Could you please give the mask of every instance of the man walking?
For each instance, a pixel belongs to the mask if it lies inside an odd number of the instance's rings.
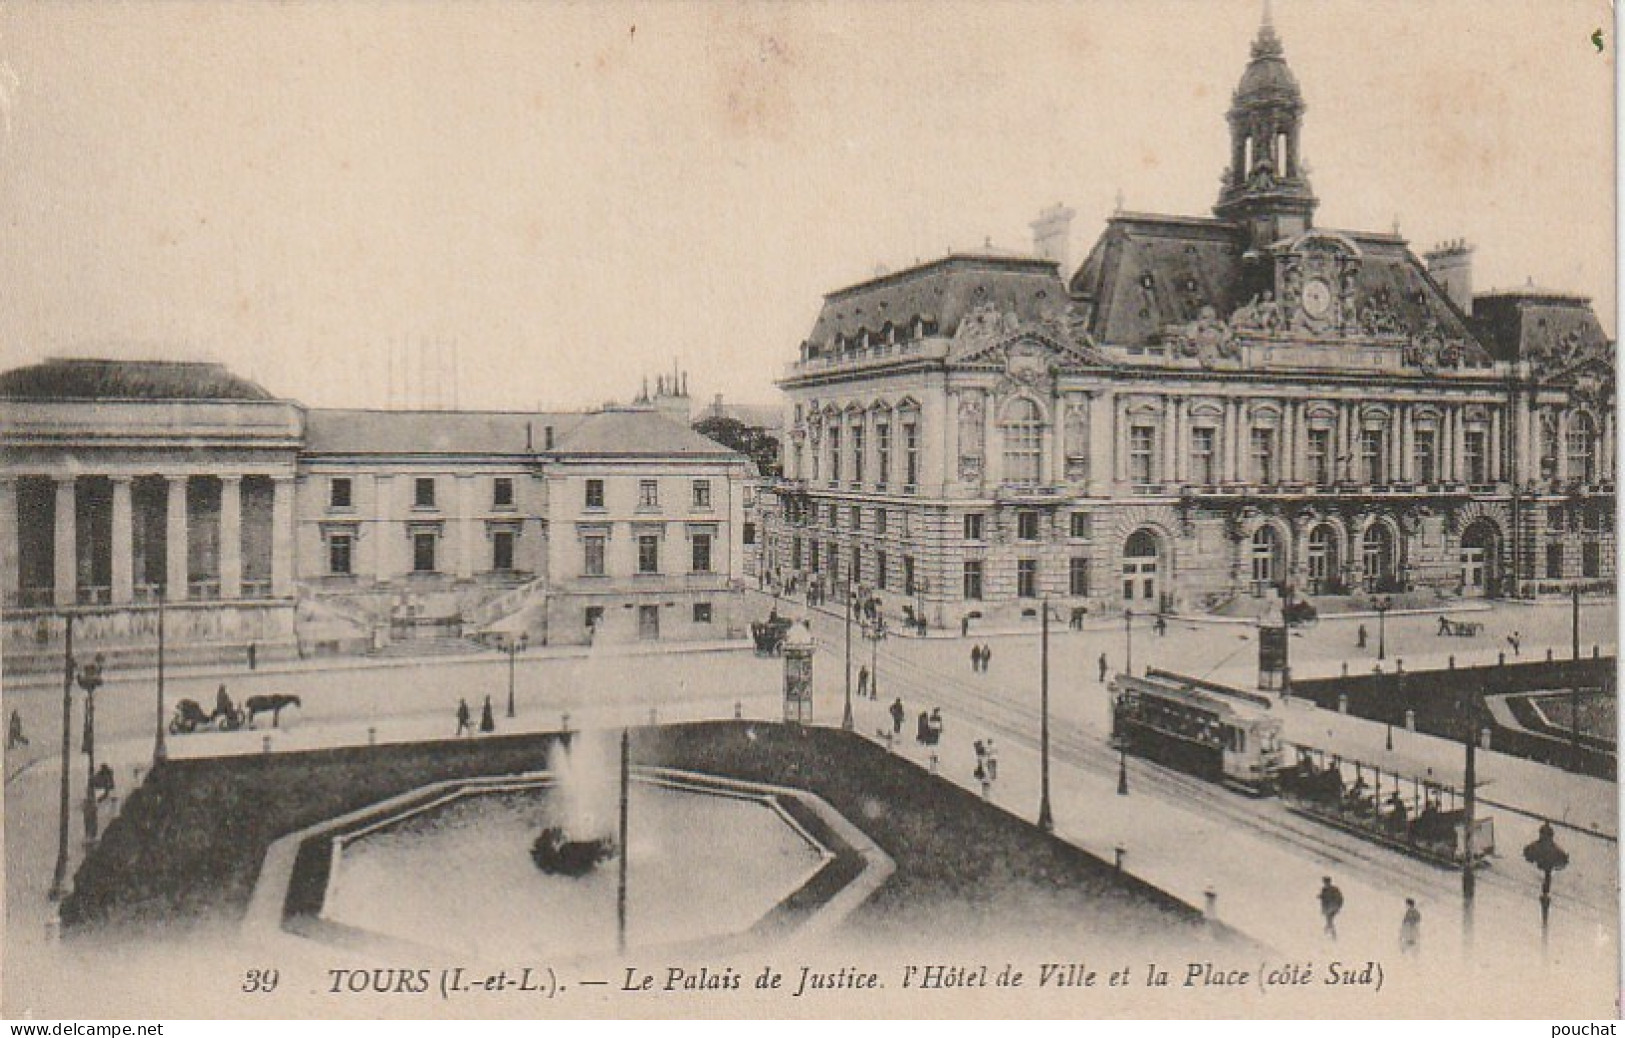
[[[858,672],[857,693],[858,698],[863,698],[867,697],[870,675],[867,665],[861,665]]]
[[[1412,955],[1417,954],[1419,950],[1421,915],[1413,898],[1405,898],[1406,909],[1402,919],[1400,934],[1400,945],[1402,953]]]
[[[894,737],[899,735],[906,716],[906,710],[899,696],[894,701],[889,710],[893,723],[893,733]]]
[[[1109,669],[1106,653],[1102,653],[1099,658],[1098,663],[1098,670],[1099,672],[1098,681],[1103,684],[1105,683],[1107,674]]]
[[[456,713],[457,725],[456,735],[460,737],[472,733],[471,714],[466,699],[460,699]]]
[[[972,645],[970,652],[970,656],[973,673],[979,672],[981,669],[982,656],[981,658],[981,647],[978,645]]]
[[[1335,921],[1343,906],[1344,900],[1341,891],[1333,883],[1331,877],[1325,875],[1318,897],[1320,908],[1324,923],[1323,933],[1334,941],[1337,936]]]
[[[990,645],[983,643],[981,654],[981,668],[984,673],[988,671],[992,654]]]

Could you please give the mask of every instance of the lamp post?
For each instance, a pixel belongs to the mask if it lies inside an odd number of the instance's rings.
[[[1132,644],[1132,628],[1133,612],[1131,608],[1125,608],[1124,612],[1126,644],[1125,661],[1125,673],[1133,675]]]
[[[854,594],[851,570],[849,566],[847,576],[845,622],[845,696],[842,723],[842,730],[851,731],[855,728],[852,702],[852,685],[853,681],[852,660],[852,649]]]
[[[72,691],[75,668],[73,648],[74,614],[66,613],[64,671],[62,713],[62,751],[61,760],[58,849],[49,896],[52,901],[60,900],[64,893],[68,860],[68,830],[70,806],[70,771],[71,749]]]
[[[867,602],[864,609],[865,617],[862,622],[862,636],[871,644],[871,658],[869,684],[870,699],[878,700],[880,695],[878,685],[878,645],[888,634],[884,617],[881,613],[878,601],[872,597]]]
[[[165,743],[165,606],[166,588],[161,582],[157,587],[157,639],[158,643],[156,695],[155,741],[153,758],[154,768],[167,761],[167,749]]]
[[[95,756],[95,693],[102,684],[103,655],[98,653],[92,662],[78,669],[77,682],[86,695],[84,727],[82,739],[82,748],[87,757],[87,781],[85,807],[85,826],[87,840],[96,840],[99,834],[99,828],[95,790],[96,761]]]
[[[1052,832],[1054,827],[1051,805],[1050,788],[1050,737],[1049,714],[1049,632],[1050,610],[1049,602],[1047,598],[1042,600],[1041,645],[1041,795],[1037,825],[1045,832]]]
[[[1553,828],[1549,821],[1542,821],[1537,840],[1527,845],[1523,852],[1523,857],[1542,873],[1542,885],[1539,900],[1541,912],[1541,936],[1543,952],[1547,944],[1549,929],[1549,915],[1552,874],[1565,868],[1569,860],[1568,854],[1555,841]]]
[[[502,643],[502,648],[509,660],[508,677],[507,716],[510,720],[516,717],[515,700],[515,675],[516,657],[526,649],[528,642],[528,636],[522,632],[516,635],[510,634],[505,637]]]
[[[1388,596],[1379,596],[1372,601],[1373,609],[1377,612],[1379,620],[1379,636],[1378,657],[1379,661],[1385,660],[1385,618],[1387,613],[1393,606],[1392,598]]]

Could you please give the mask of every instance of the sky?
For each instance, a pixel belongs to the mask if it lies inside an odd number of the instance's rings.
[[[1262,0],[882,3],[16,3],[0,5],[0,370],[57,355],[216,360],[308,406],[380,407],[418,400],[479,408],[582,407],[632,395],[643,377],[681,364],[693,395],[765,403],[812,325],[824,292],[958,248],[1031,249],[1029,220],[1057,201],[1076,208],[1071,262],[1080,262],[1121,194],[1126,209],[1207,216],[1229,157],[1224,114],[1261,18]],[[1302,146],[1325,227],[1401,231],[1419,252],[1454,237],[1474,244],[1477,288],[1536,284],[1591,296],[1610,334],[1615,331],[1614,22],[1606,2],[1275,0],[1273,18],[1308,105]],[[405,349],[444,359],[402,387]]]

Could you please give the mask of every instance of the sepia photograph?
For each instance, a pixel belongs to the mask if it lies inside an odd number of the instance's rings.
[[[0,709],[6,720],[0,1015],[9,1020],[1066,1019],[1616,1019],[1621,988],[1617,764],[1616,15],[1602,0],[1040,0],[189,3],[0,3]]]

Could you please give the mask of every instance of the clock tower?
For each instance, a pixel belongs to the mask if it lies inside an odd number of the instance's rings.
[[[1298,236],[1310,229],[1316,202],[1300,158],[1300,133],[1305,106],[1296,80],[1286,62],[1266,4],[1263,21],[1251,49],[1251,59],[1237,87],[1227,116],[1231,132],[1232,156],[1214,212],[1219,218],[1246,226],[1249,254],[1260,254],[1277,242]]]

